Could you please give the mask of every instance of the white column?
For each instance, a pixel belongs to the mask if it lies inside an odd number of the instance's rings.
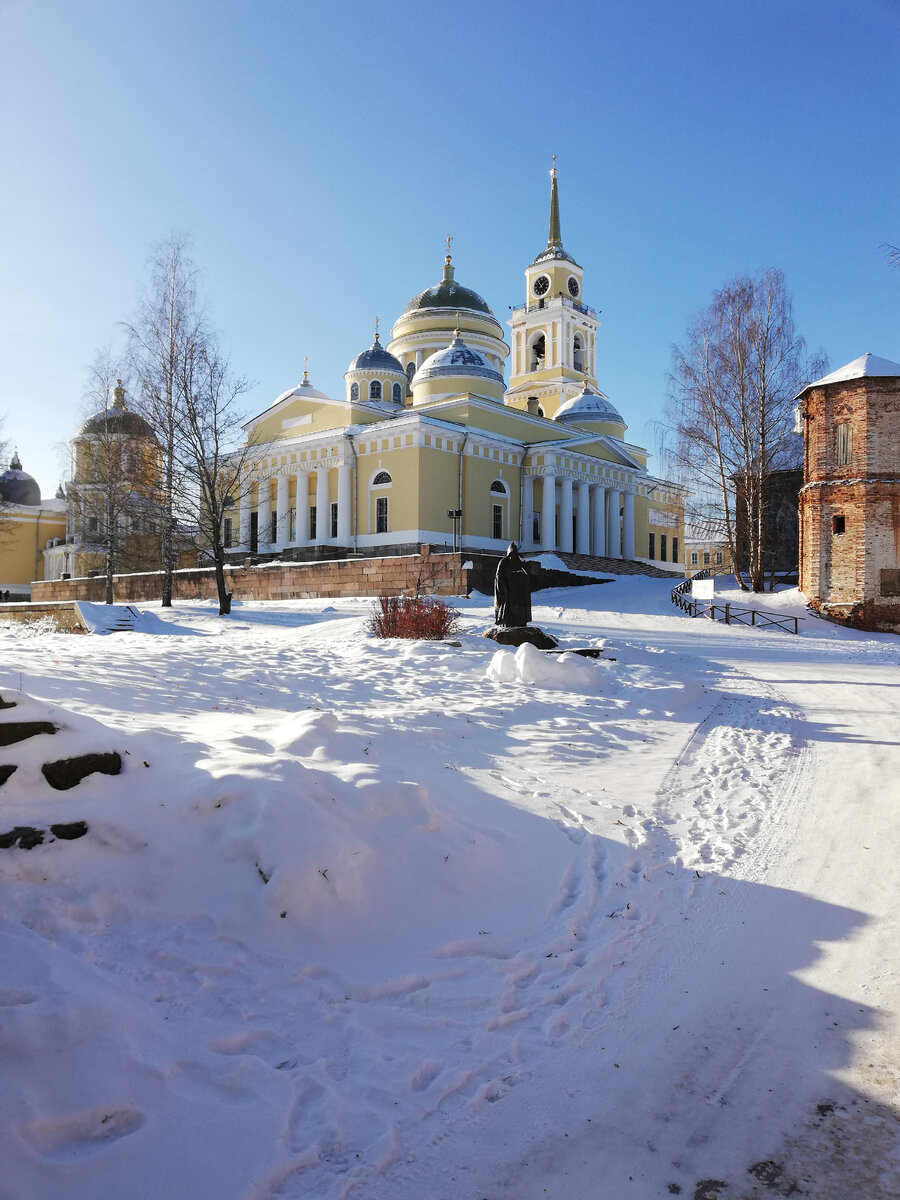
[[[572,553],[573,549],[573,481],[569,478],[563,478],[561,482],[561,488],[559,518],[560,531],[559,536],[559,547],[562,552]]]
[[[324,544],[329,540],[330,518],[328,477],[328,469],[320,466],[316,471],[316,536],[315,540],[317,544]]]
[[[606,528],[605,507],[606,489],[595,484],[592,493],[593,515],[593,525],[592,554],[603,558],[606,554]]]
[[[239,506],[239,540],[241,548],[248,549],[250,540],[251,484],[250,479],[244,479],[243,484],[245,489],[240,497]]]
[[[577,486],[576,544],[576,553],[590,555],[590,511],[589,482],[580,480]]]
[[[524,548],[530,548],[534,545],[533,536],[533,477],[525,474],[523,482],[523,497],[522,502],[523,506],[522,523],[522,543]]]
[[[276,548],[281,549],[288,543],[290,534],[289,525],[289,505],[288,501],[289,491],[289,476],[285,473],[277,476],[276,507],[277,522],[276,531]]]
[[[541,548],[545,550],[556,550],[555,520],[556,516],[556,477],[545,472],[543,479],[542,513],[541,518]]]
[[[352,470],[349,463],[338,467],[338,541],[340,545],[349,546],[352,537],[351,526],[352,491]]]
[[[258,515],[257,532],[258,546],[271,544],[271,533],[269,488],[270,484],[269,479],[259,481],[258,487],[258,496],[257,511]]]
[[[611,488],[608,495],[607,532],[607,555],[612,558],[621,558],[620,507],[620,492]]]
[[[634,493],[628,492],[624,495],[623,540],[622,557],[632,561],[635,557],[634,548]]]
[[[309,530],[309,500],[308,473],[300,471],[295,475],[296,487],[295,515],[296,521],[296,531],[295,544],[302,546],[310,545]]]

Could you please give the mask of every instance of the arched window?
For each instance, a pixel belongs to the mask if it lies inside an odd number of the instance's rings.
[[[545,337],[543,333],[540,333],[531,344],[529,364],[529,371],[534,371],[542,369],[544,365],[546,349],[545,348]]]
[[[370,400],[382,398],[382,385],[380,381],[372,380],[369,384],[369,398]]]
[[[406,367],[406,373],[408,381],[411,382],[416,371],[416,366],[415,361],[410,361]]]
[[[495,479],[490,486],[490,491],[493,493],[498,493],[502,495],[507,495],[507,489],[505,483],[499,479]]]
[[[573,341],[573,366],[576,371],[585,371],[584,345],[584,339],[580,333],[575,333]]]
[[[394,383],[392,389],[392,396],[394,404],[402,404],[402,391],[400,383]]]
[[[392,478],[388,472],[382,470],[376,474],[372,481],[372,486],[387,485],[392,483]]]
[[[352,382],[350,389],[350,398],[351,402],[355,402],[359,401],[360,391],[358,382]]]

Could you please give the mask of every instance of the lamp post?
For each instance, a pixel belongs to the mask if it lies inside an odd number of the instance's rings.
[[[453,527],[453,552],[456,553],[459,548],[459,537],[462,515],[462,509],[455,509],[453,510],[447,510],[447,516],[451,519]]]

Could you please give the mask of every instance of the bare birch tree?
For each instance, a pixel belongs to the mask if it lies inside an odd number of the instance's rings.
[[[801,385],[821,371],[821,360],[808,358],[803,339],[797,334],[783,273],[774,267],[756,277],[742,276],[728,281],[689,327],[683,344],[674,347],[665,425],[665,451],[672,467],[693,492],[695,509],[718,523],[728,543],[737,582],[746,590],[740,569],[743,550],[751,591],[763,591],[772,473],[792,460],[793,400]],[[738,525],[745,534],[739,545]]]
[[[231,598],[225,579],[226,521],[233,521],[241,498],[250,487],[247,468],[261,453],[261,446],[252,439],[243,440],[243,415],[237,408],[238,401],[250,388],[246,379],[233,373],[213,334],[205,331],[186,348],[177,373],[177,440],[184,479],[190,482],[181,502],[182,509],[191,511],[199,534],[201,549],[213,557],[220,616],[230,613]]]
[[[162,563],[161,603],[165,608],[172,604],[172,576],[178,556],[178,522],[177,499],[181,488],[177,470],[182,456],[178,443],[182,428],[179,411],[178,381],[195,346],[205,337],[204,312],[197,293],[198,269],[189,256],[189,240],[185,234],[173,232],[153,247],[151,258],[151,280],[135,321],[126,326],[130,343],[129,360],[140,389],[142,411],[156,431],[162,454],[162,498],[160,520],[160,555]]]

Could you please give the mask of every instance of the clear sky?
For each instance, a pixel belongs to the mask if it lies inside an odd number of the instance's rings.
[[[800,331],[837,366],[867,351],[900,361],[900,273],[887,267],[883,243],[900,243],[899,0],[596,0],[586,3],[397,0],[0,0],[0,432],[50,496],[61,476],[57,448],[79,425],[85,369],[99,346],[117,345],[145,280],[149,246],[173,229],[191,232],[194,259],[203,268],[213,316],[237,368],[257,382],[246,407],[256,413],[301,379],[305,354],[314,386],[341,397],[346,364],[370,342],[376,313],[387,331],[412,295],[439,280],[446,233],[451,233],[458,280],[482,294],[502,323],[524,296],[523,268],[546,243],[550,155],[558,154],[563,244],[585,268],[585,302],[600,310],[599,383],[629,422],[628,439],[652,446],[651,422],[661,414],[672,345],[727,277],[776,265],[786,272]]]

